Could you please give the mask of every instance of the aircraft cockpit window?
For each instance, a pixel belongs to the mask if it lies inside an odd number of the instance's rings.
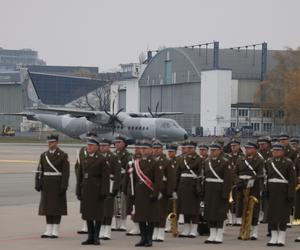
[[[169,129],[171,126],[169,122],[165,122],[162,124],[162,128],[167,129]]]

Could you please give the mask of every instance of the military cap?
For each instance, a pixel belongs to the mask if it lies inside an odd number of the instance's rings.
[[[283,144],[279,143],[274,143],[271,148],[273,149],[271,150],[284,150],[284,148],[285,148]]]
[[[142,140],[141,140],[138,147],[145,148],[152,148],[152,142],[150,140],[144,139]]]
[[[232,139],[230,142],[230,145],[239,145],[242,143],[240,141],[236,139]]]
[[[87,144],[94,145],[95,145],[99,146],[99,142],[96,137],[88,137],[87,140]]]
[[[140,145],[140,140],[135,140],[134,144],[136,148],[137,147]]]
[[[244,146],[246,148],[253,148],[258,149],[258,145],[256,143],[248,141]]]
[[[166,150],[169,151],[175,151],[176,152],[178,148],[177,144],[167,144],[166,146]]]
[[[266,136],[262,137],[260,137],[257,139],[257,143],[260,144],[268,143],[269,145],[271,142],[271,138]]]
[[[289,135],[285,133],[283,133],[279,135],[278,139],[281,140],[288,140],[289,139]]]
[[[152,143],[152,147],[155,148],[163,148],[163,144],[158,140],[153,140]]]
[[[127,147],[128,143],[127,145],[127,139],[124,137],[120,135],[119,135],[115,137],[113,141],[113,143],[114,143],[118,142],[123,141]]]
[[[97,137],[97,133],[93,131],[89,131],[86,135],[88,137]]]
[[[196,142],[191,140],[187,140],[186,142],[185,140],[185,147],[197,147],[197,143]]]
[[[184,141],[181,143],[181,147],[186,147],[187,141]]]
[[[48,136],[47,137],[47,142],[49,143],[53,142],[57,142],[59,139],[59,135],[56,135],[52,134]]]
[[[218,144],[222,147],[224,146],[224,140],[222,138],[218,138],[214,140],[213,143],[217,143]]]
[[[299,139],[297,138],[292,138],[290,141],[291,144],[299,144]]]
[[[208,149],[209,148],[208,145],[204,144],[199,144],[198,147],[200,149]]]
[[[209,148],[212,150],[217,149],[222,149],[222,147],[219,143],[213,142],[214,143],[210,144]]]
[[[111,143],[111,141],[107,139],[103,138],[99,141],[99,145],[110,145]]]

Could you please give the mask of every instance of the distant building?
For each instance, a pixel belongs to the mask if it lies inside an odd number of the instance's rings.
[[[20,66],[27,65],[44,65],[46,64],[43,60],[38,57],[38,52],[30,49],[10,50],[0,48],[0,72],[12,71],[16,71]]]
[[[192,134],[215,135],[223,135],[225,130],[230,127],[252,126],[255,134],[271,133],[274,129],[274,121],[268,110],[263,111],[257,106],[255,98],[261,82],[274,67],[277,63],[275,56],[278,51],[267,50],[267,43],[241,48],[229,49],[219,49],[219,42],[213,42],[210,48],[206,44],[196,47],[166,48],[155,53],[148,52],[148,57],[139,76],[137,89],[129,91],[135,91],[138,95],[127,97],[129,94],[126,86],[120,87],[117,94],[119,98],[118,102],[127,107],[127,102],[138,103],[138,112],[148,112],[148,106],[153,110],[159,102],[158,111],[183,112],[183,115],[173,116],[179,123],[183,127]],[[278,114],[278,120],[282,119],[283,114]]]

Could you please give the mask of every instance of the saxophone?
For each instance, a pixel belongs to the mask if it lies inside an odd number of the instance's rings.
[[[250,195],[251,187],[248,182],[247,188],[243,191],[244,196],[243,203],[243,207],[242,222],[239,235],[239,239],[243,240],[247,240],[250,238],[251,224],[252,224],[253,212],[255,204],[258,203],[258,199],[254,196]]]
[[[177,201],[178,200],[174,199],[172,201],[172,211],[167,217],[167,218],[171,223],[171,231],[173,236],[176,237],[178,236],[178,232],[177,215]]]

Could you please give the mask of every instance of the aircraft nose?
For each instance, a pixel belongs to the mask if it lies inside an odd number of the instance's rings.
[[[188,138],[188,134],[186,132],[184,135],[184,140],[187,140]]]

